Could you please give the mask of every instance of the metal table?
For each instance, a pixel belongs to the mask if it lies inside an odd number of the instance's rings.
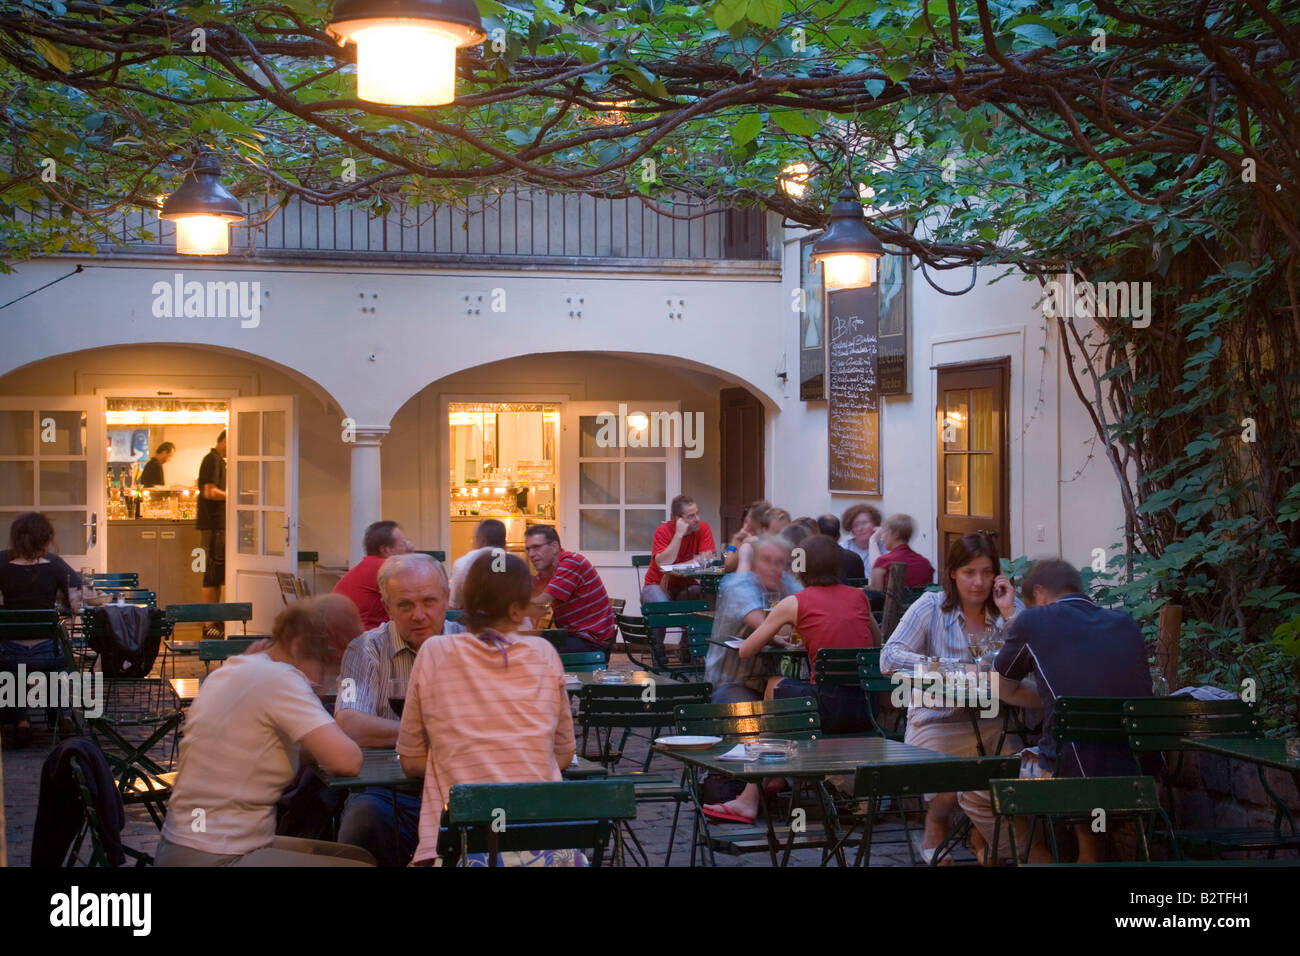
[[[838,812],[825,786],[826,778],[839,775],[854,775],[858,767],[926,763],[958,759],[939,752],[871,735],[867,736],[838,736],[796,741],[797,751],[788,759],[752,761],[718,759],[746,738],[734,738],[705,750],[677,750],[661,746],[655,749],[686,764],[690,771],[688,779],[698,813],[703,817],[697,786],[698,771],[703,770],[758,784],[767,825],[768,847],[773,866],[787,866],[796,835],[791,831],[784,848],[777,837],[769,796],[760,782],[767,777],[788,777],[815,782],[822,805],[829,845],[839,843]],[[845,862],[841,847],[835,853],[842,866]],[[783,848],[785,855],[778,861],[778,854]]]
[[[1189,741],[1196,749],[1234,758],[1300,775],[1300,762],[1286,757],[1285,742],[1281,739],[1234,737],[1208,737],[1206,738],[1193,738]]]

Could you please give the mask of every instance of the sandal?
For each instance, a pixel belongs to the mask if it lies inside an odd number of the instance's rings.
[[[755,816],[748,816],[726,809],[733,803],[730,801],[722,804],[705,805],[702,809],[703,814],[710,819],[719,822],[731,822],[747,824],[753,824]]]

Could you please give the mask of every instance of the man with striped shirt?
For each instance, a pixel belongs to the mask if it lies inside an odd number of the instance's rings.
[[[390,697],[403,696],[420,646],[430,637],[463,630],[457,623],[445,622],[448,593],[435,559],[420,553],[405,553],[389,556],[378,569],[378,586],[389,620],[355,638],[348,646],[342,661],[335,717],[340,727],[361,746],[394,748],[401,720],[390,704]],[[349,795],[340,824],[338,841],[369,849],[380,866],[402,866],[411,855],[418,841],[419,795],[375,787]],[[402,694],[389,693],[393,681],[401,687]]]
[[[607,662],[616,636],[617,628],[609,597],[595,568],[580,554],[563,550],[557,532],[550,525],[536,525],[528,528],[525,539],[525,550],[537,573],[531,614],[539,618],[548,606],[554,610],[554,626],[569,631],[563,653],[604,652]]]

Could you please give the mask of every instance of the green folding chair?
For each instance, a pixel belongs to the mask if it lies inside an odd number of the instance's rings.
[[[869,712],[875,710],[871,694],[862,689],[862,683],[860,674],[862,665],[870,659],[863,656],[867,649],[851,648],[824,648],[819,651],[813,664],[814,682],[818,692],[819,706],[823,690],[835,687],[857,687],[863,694],[863,699],[868,705]],[[852,731],[844,736],[859,734],[863,731]],[[875,727],[875,719],[873,714],[870,720]]]
[[[868,862],[875,837],[875,822],[880,815],[883,800],[889,798],[894,804],[902,824],[902,839],[887,841],[906,844],[912,865],[918,862],[911,838],[910,826],[901,802],[908,797],[917,798],[919,809],[924,810],[924,794],[988,790],[991,779],[1002,777],[1019,777],[1020,757],[996,757],[962,758],[924,763],[858,767],[855,777],[853,800],[866,803],[866,812],[862,822],[863,834],[854,863],[855,868]],[[953,828],[931,858],[931,865],[936,865],[951,852],[969,827],[968,821]],[[857,825],[855,821],[845,832],[846,841]]]
[[[882,673],[880,666],[880,647],[858,651],[859,681],[866,695],[876,695],[882,693],[891,694],[895,687],[894,681]],[[879,707],[873,706],[870,711],[875,732],[881,737],[902,742],[905,735],[906,725],[906,707],[897,711],[893,729],[886,729],[880,721]]]
[[[252,602],[170,604],[164,610],[171,625],[196,623],[203,624],[210,622],[240,622],[243,636],[247,637],[247,625],[252,617]],[[201,642],[186,642],[170,640],[165,645],[170,663],[170,676],[175,677],[176,656],[197,656]],[[167,672],[165,659],[163,673]],[[202,640],[219,640],[208,638]]]
[[[602,866],[611,835],[620,822],[636,817],[635,791],[632,782],[603,779],[587,781],[456,785],[451,788],[439,840],[439,854],[445,863],[467,866],[470,853],[487,853],[489,866],[497,866],[499,852],[591,848],[589,860],[592,867]]]
[[[183,719],[183,711],[176,710],[128,717],[99,717],[87,719],[91,738],[103,752],[117,781],[119,793],[125,805],[143,805],[158,828],[162,829],[166,804],[175,783],[176,773],[161,764],[151,756],[151,751],[163,744],[169,734],[175,739]],[[170,748],[174,757],[175,743]]]
[[[205,639],[198,642],[198,656],[200,661],[204,663],[206,670],[212,663],[223,662],[231,657],[241,655],[253,643],[260,638],[227,638],[225,639]]]
[[[83,584],[87,584],[97,590],[114,589],[134,589],[139,587],[139,574],[134,572],[114,572],[112,573],[99,573],[90,575],[88,580],[83,579]]]
[[[815,697],[722,704],[682,704],[674,707],[675,733],[681,735],[733,738],[776,735],[788,739],[817,739],[821,734],[820,714]],[[694,867],[697,851],[707,855],[711,866],[715,850],[737,854],[752,852],[770,852],[767,828],[728,828],[725,833],[713,833],[703,812],[703,804],[699,791],[698,769],[691,765],[686,780],[695,809],[692,849],[690,865]],[[809,827],[796,842],[799,847],[825,845],[824,828]],[[787,828],[775,828],[780,836],[789,836]],[[829,795],[822,793],[822,800],[829,800]]]
[[[675,804],[669,842],[663,865],[669,866],[682,803],[691,797],[685,783],[685,773],[650,773],[650,766],[656,751],[648,745],[643,763],[638,771],[614,773],[613,769],[621,759],[630,736],[644,736],[649,744],[665,728],[674,726],[676,706],[693,703],[708,703],[712,694],[712,685],[707,683],[657,683],[652,685],[591,685],[584,687],[580,698],[578,720],[582,733],[582,752],[586,754],[590,735],[595,734],[600,764],[610,770],[610,778],[631,780],[635,786],[637,803],[670,802]],[[628,822],[624,827],[644,862],[648,863],[648,854]],[[613,737],[617,731],[622,735],[615,746]]]
[[[1172,784],[1181,770],[1185,752],[1196,749],[1194,740],[1210,737],[1263,737],[1262,723],[1251,705],[1241,700],[1200,701],[1186,696],[1130,699],[1123,703],[1123,723],[1130,747],[1137,753],[1149,751],[1176,752],[1178,757],[1174,768],[1165,775],[1166,802],[1173,814]],[[1257,765],[1258,780],[1275,805],[1273,827],[1255,827],[1175,830],[1173,836],[1181,850],[1208,851],[1213,858],[1230,851],[1266,851],[1271,859],[1278,849],[1300,848],[1300,833],[1286,802],[1271,789],[1262,765]]]
[[[649,627],[643,617],[615,612],[615,619],[622,640],[624,652],[628,658],[639,670],[655,672],[654,650]]]
[[[631,562],[632,566],[636,574],[637,579],[638,595],[643,586],[642,580],[642,570],[649,567],[653,556],[646,554],[632,555]]]
[[[1054,862],[1061,862],[1054,827],[1057,822],[1082,821],[1092,824],[1104,818],[1105,832],[1113,832],[1113,822],[1132,818],[1135,824],[1140,860],[1150,861],[1149,835],[1158,819],[1168,826],[1169,822],[1159,800],[1154,779],[1144,776],[1113,777],[1018,779],[994,779],[989,782],[995,820],[992,847],[999,847],[1002,824],[1006,821],[1012,858],[1018,866],[1027,861],[1037,826],[1042,824]],[[1014,820],[1016,816],[1030,817],[1028,837],[1022,857],[1018,849]],[[1177,843],[1170,841],[1175,854],[1179,855]]]
[[[1118,697],[1088,697],[1067,696],[1056,699],[1051,731],[1056,744],[1057,766],[1064,766],[1073,759],[1071,753],[1073,746],[1093,744],[1128,747],[1128,731],[1125,727],[1123,708],[1126,698]],[[1133,759],[1133,772],[1141,775],[1142,769],[1135,753]],[[1078,768],[1070,768],[1071,772],[1078,772]]]
[[[69,764],[78,788],[78,795],[83,821],[81,828],[70,847],[64,862],[65,867],[76,867],[80,861],[81,848],[86,838],[90,839],[90,854],[86,865],[90,867],[110,867],[105,844],[104,833],[98,812],[96,799],[91,794],[86,771],[79,757],[74,754],[69,756]],[[122,844],[124,854],[135,861],[134,866],[153,866],[153,858],[149,855]]]
[[[543,629],[539,635],[552,644],[561,655],[564,656],[563,649],[567,644],[569,633],[567,629],[563,628],[552,628],[548,629]],[[604,661],[604,655],[602,654],[602,661]]]
[[[708,603],[702,600],[692,601],[651,602],[643,604],[641,609],[647,628],[652,632],[657,629],[678,630],[687,652],[687,664],[671,664],[667,661],[665,652],[662,660],[656,660],[659,650],[652,646],[652,670],[678,680],[702,677],[704,670],[704,662],[714,622],[698,613],[708,610]]]
[[[121,587],[113,588],[96,589],[101,590],[110,597],[110,603],[136,604],[151,607],[157,607],[157,599],[156,592],[142,588]]]
[[[52,609],[0,610],[0,641],[17,640],[52,640],[62,662],[61,672],[71,675],[78,675],[77,658],[73,644],[61,620],[59,610]],[[59,707],[46,707],[47,725],[52,729],[57,724]],[[69,713],[73,721],[79,726],[80,715],[70,708]]]

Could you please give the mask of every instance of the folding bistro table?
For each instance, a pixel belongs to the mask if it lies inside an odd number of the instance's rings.
[[[777,834],[770,797],[760,783],[767,777],[788,777],[815,784],[825,821],[827,845],[834,846],[839,842],[838,812],[825,785],[827,777],[855,774],[858,767],[926,763],[958,759],[942,753],[871,735],[822,737],[795,741],[795,752],[788,758],[745,761],[719,759],[745,739],[733,738],[707,749],[685,750],[659,746],[660,751],[681,761],[689,767],[688,782],[698,814],[703,817],[697,778],[700,770],[758,784],[767,826],[767,843],[773,866],[787,866],[797,835],[792,827],[783,846]],[[838,862],[845,865],[843,849],[834,851]]]

